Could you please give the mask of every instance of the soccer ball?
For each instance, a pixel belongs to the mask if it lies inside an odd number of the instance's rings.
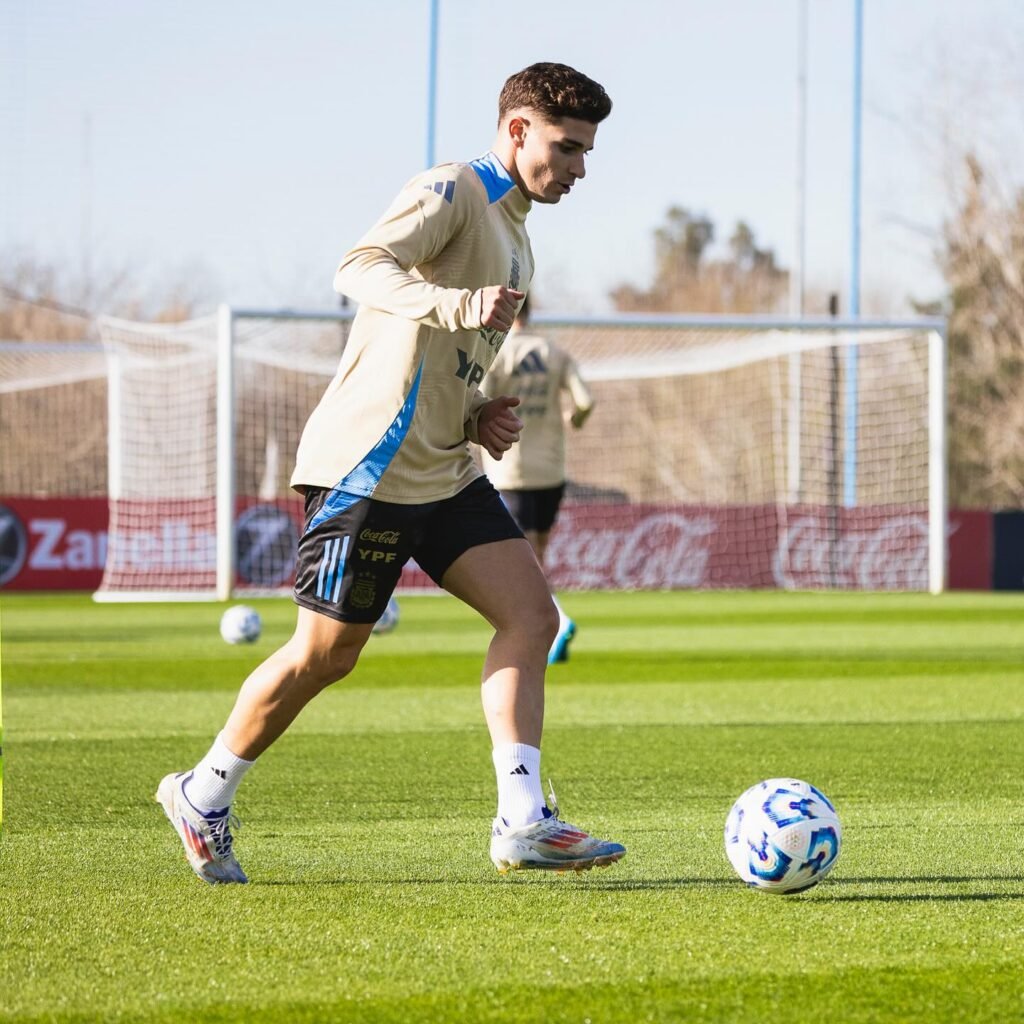
[[[220,632],[223,639],[230,644],[254,643],[260,636],[262,625],[260,615],[250,606],[238,605],[227,609],[220,620]]]
[[[397,601],[393,595],[389,600],[383,613],[373,627],[372,632],[376,634],[384,634],[393,631],[397,626],[399,619],[399,607]]]
[[[841,828],[834,806],[821,791],[805,781],[781,778],[763,781],[744,792],[734,804],[726,820],[724,836],[726,853],[739,878],[754,888],[773,893],[796,893],[814,886],[830,871],[839,855],[841,843]]]

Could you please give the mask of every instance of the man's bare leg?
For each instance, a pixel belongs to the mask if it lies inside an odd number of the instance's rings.
[[[558,627],[547,657],[548,665],[568,661],[568,645],[575,635],[576,629],[575,623],[566,615],[552,590],[552,598],[559,617]],[[539,564],[544,572],[546,552],[550,536],[550,531],[525,530],[524,535],[532,548]]]
[[[544,681],[548,652],[559,620],[542,570],[529,545],[520,539],[482,545],[465,552],[442,578],[444,587],[476,609],[496,628],[483,671],[482,695],[485,714],[494,746],[493,756],[498,786],[498,812],[492,827],[490,857],[500,872],[523,870],[583,871],[617,862],[627,852],[621,844],[597,839],[576,826],[566,824],[546,806],[540,785],[539,750],[544,718]]]
[[[493,744],[522,743],[540,747],[544,710],[544,680],[548,650],[557,629],[558,619],[545,578],[527,542],[516,539],[481,545],[465,552],[449,567],[442,580],[443,587],[475,609],[495,628],[483,670],[482,697],[485,716]]]
[[[258,757],[285,731],[304,706],[326,686],[350,673],[372,630],[372,624],[344,624],[300,607],[294,636],[259,666],[244,682],[228,721],[211,748],[193,771],[170,774],[162,780],[155,795],[181,839],[189,864],[200,879],[212,884],[243,883],[248,880],[234,855],[230,808],[239,783]]]
[[[295,631],[291,639],[253,671],[243,684],[222,734],[226,744],[238,757],[252,761],[265,751],[287,728],[306,704],[327,686],[345,677],[354,667],[371,633],[373,624],[342,623],[300,606]]]

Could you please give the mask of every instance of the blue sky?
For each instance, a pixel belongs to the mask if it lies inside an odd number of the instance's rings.
[[[0,0],[0,256],[27,254],[77,271],[124,269],[143,282],[190,282],[205,299],[254,306],[331,307],[333,266],[410,176],[424,165],[429,0],[232,0],[160,4],[146,0]],[[536,207],[529,222],[539,269],[534,292],[541,308],[601,312],[615,283],[647,284],[651,275],[652,233],[673,203],[710,215],[724,240],[741,217],[787,266],[794,254],[798,0],[567,0],[511,5],[484,0],[441,0],[437,160],[471,160],[493,141],[496,96],[507,74],[540,59],[570,63],[605,84],[616,107],[599,132],[586,181],[557,207]],[[1013,178],[1023,133],[1011,112],[1024,94],[1012,72],[1015,42],[1024,36],[1024,13],[1014,0],[865,0],[862,262],[865,310],[905,311],[907,295],[929,298],[941,289],[931,257],[945,205],[942,129],[989,147]],[[853,0],[809,0],[807,262],[808,288],[848,292],[850,237]]]

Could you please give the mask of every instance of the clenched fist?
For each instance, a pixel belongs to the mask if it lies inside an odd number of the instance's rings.
[[[479,290],[482,326],[504,332],[510,331],[519,306],[526,294],[500,285],[487,287]]]
[[[521,403],[518,397],[504,396],[492,400],[482,406],[478,417],[477,432],[480,444],[494,460],[500,461],[503,455],[519,438],[523,423],[511,409]]]

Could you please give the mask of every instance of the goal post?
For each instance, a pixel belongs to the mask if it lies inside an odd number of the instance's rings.
[[[946,571],[945,321],[940,319],[855,320],[758,317],[628,315],[567,317],[536,314],[529,329],[547,335],[573,355],[596,397],[595,414],[568,440],[569,476],[565,505],[550,542],[548,572],[557,589],[732,588],[943,590]],[[353,311],[307,312],[222,307],[216,315],[184,324],[136,324],[107,318],[99,323],[110,375],[110,530],[107,565],[97,600],[226,599],[233,595],[288,592],[304,510],[287,482],[302,426],[338,367]],[[849,431],[844,351],[858,350],[855,430]],[[412,563],[402,577],[402,589],[433,589],[425,575]],[[857,470],[856,486],[846,487],[850,466]]]
[[[281,362],[290,360],[293,367],[303,367],[307,375],[321,382],[321,392],[333,375],[347,336],[347,328],[355,314],[350,310],[311,312],[281,310],[273,311],[239,308],[221,305],[217,314],[217,480],[217,557],[216,592],[218,600],[227,600],[237,589],[237,539],[236,532],[238,443],[245,439],[239,437],[235,381],[238,369],[236,325],[241,322],[257,326],[248,339],[243,331],[242,343],[258,336],[262,324],[267,335],[278,334],[286,340],[283,345],[264,345],[261,352],[255,343],[244,347],[239,354],[249,371],[283,369]],[[279,406],[277,412],[288,417],[296,443],[295,425],[301,427],[318,398],[314,387],[301,399]],[[293,492],[283,490],[279,484],[263,483],[258,497],[298,503]],[[285,457],[294,455],[294,444]],[[328,339],[324,353],[324,334]]]

